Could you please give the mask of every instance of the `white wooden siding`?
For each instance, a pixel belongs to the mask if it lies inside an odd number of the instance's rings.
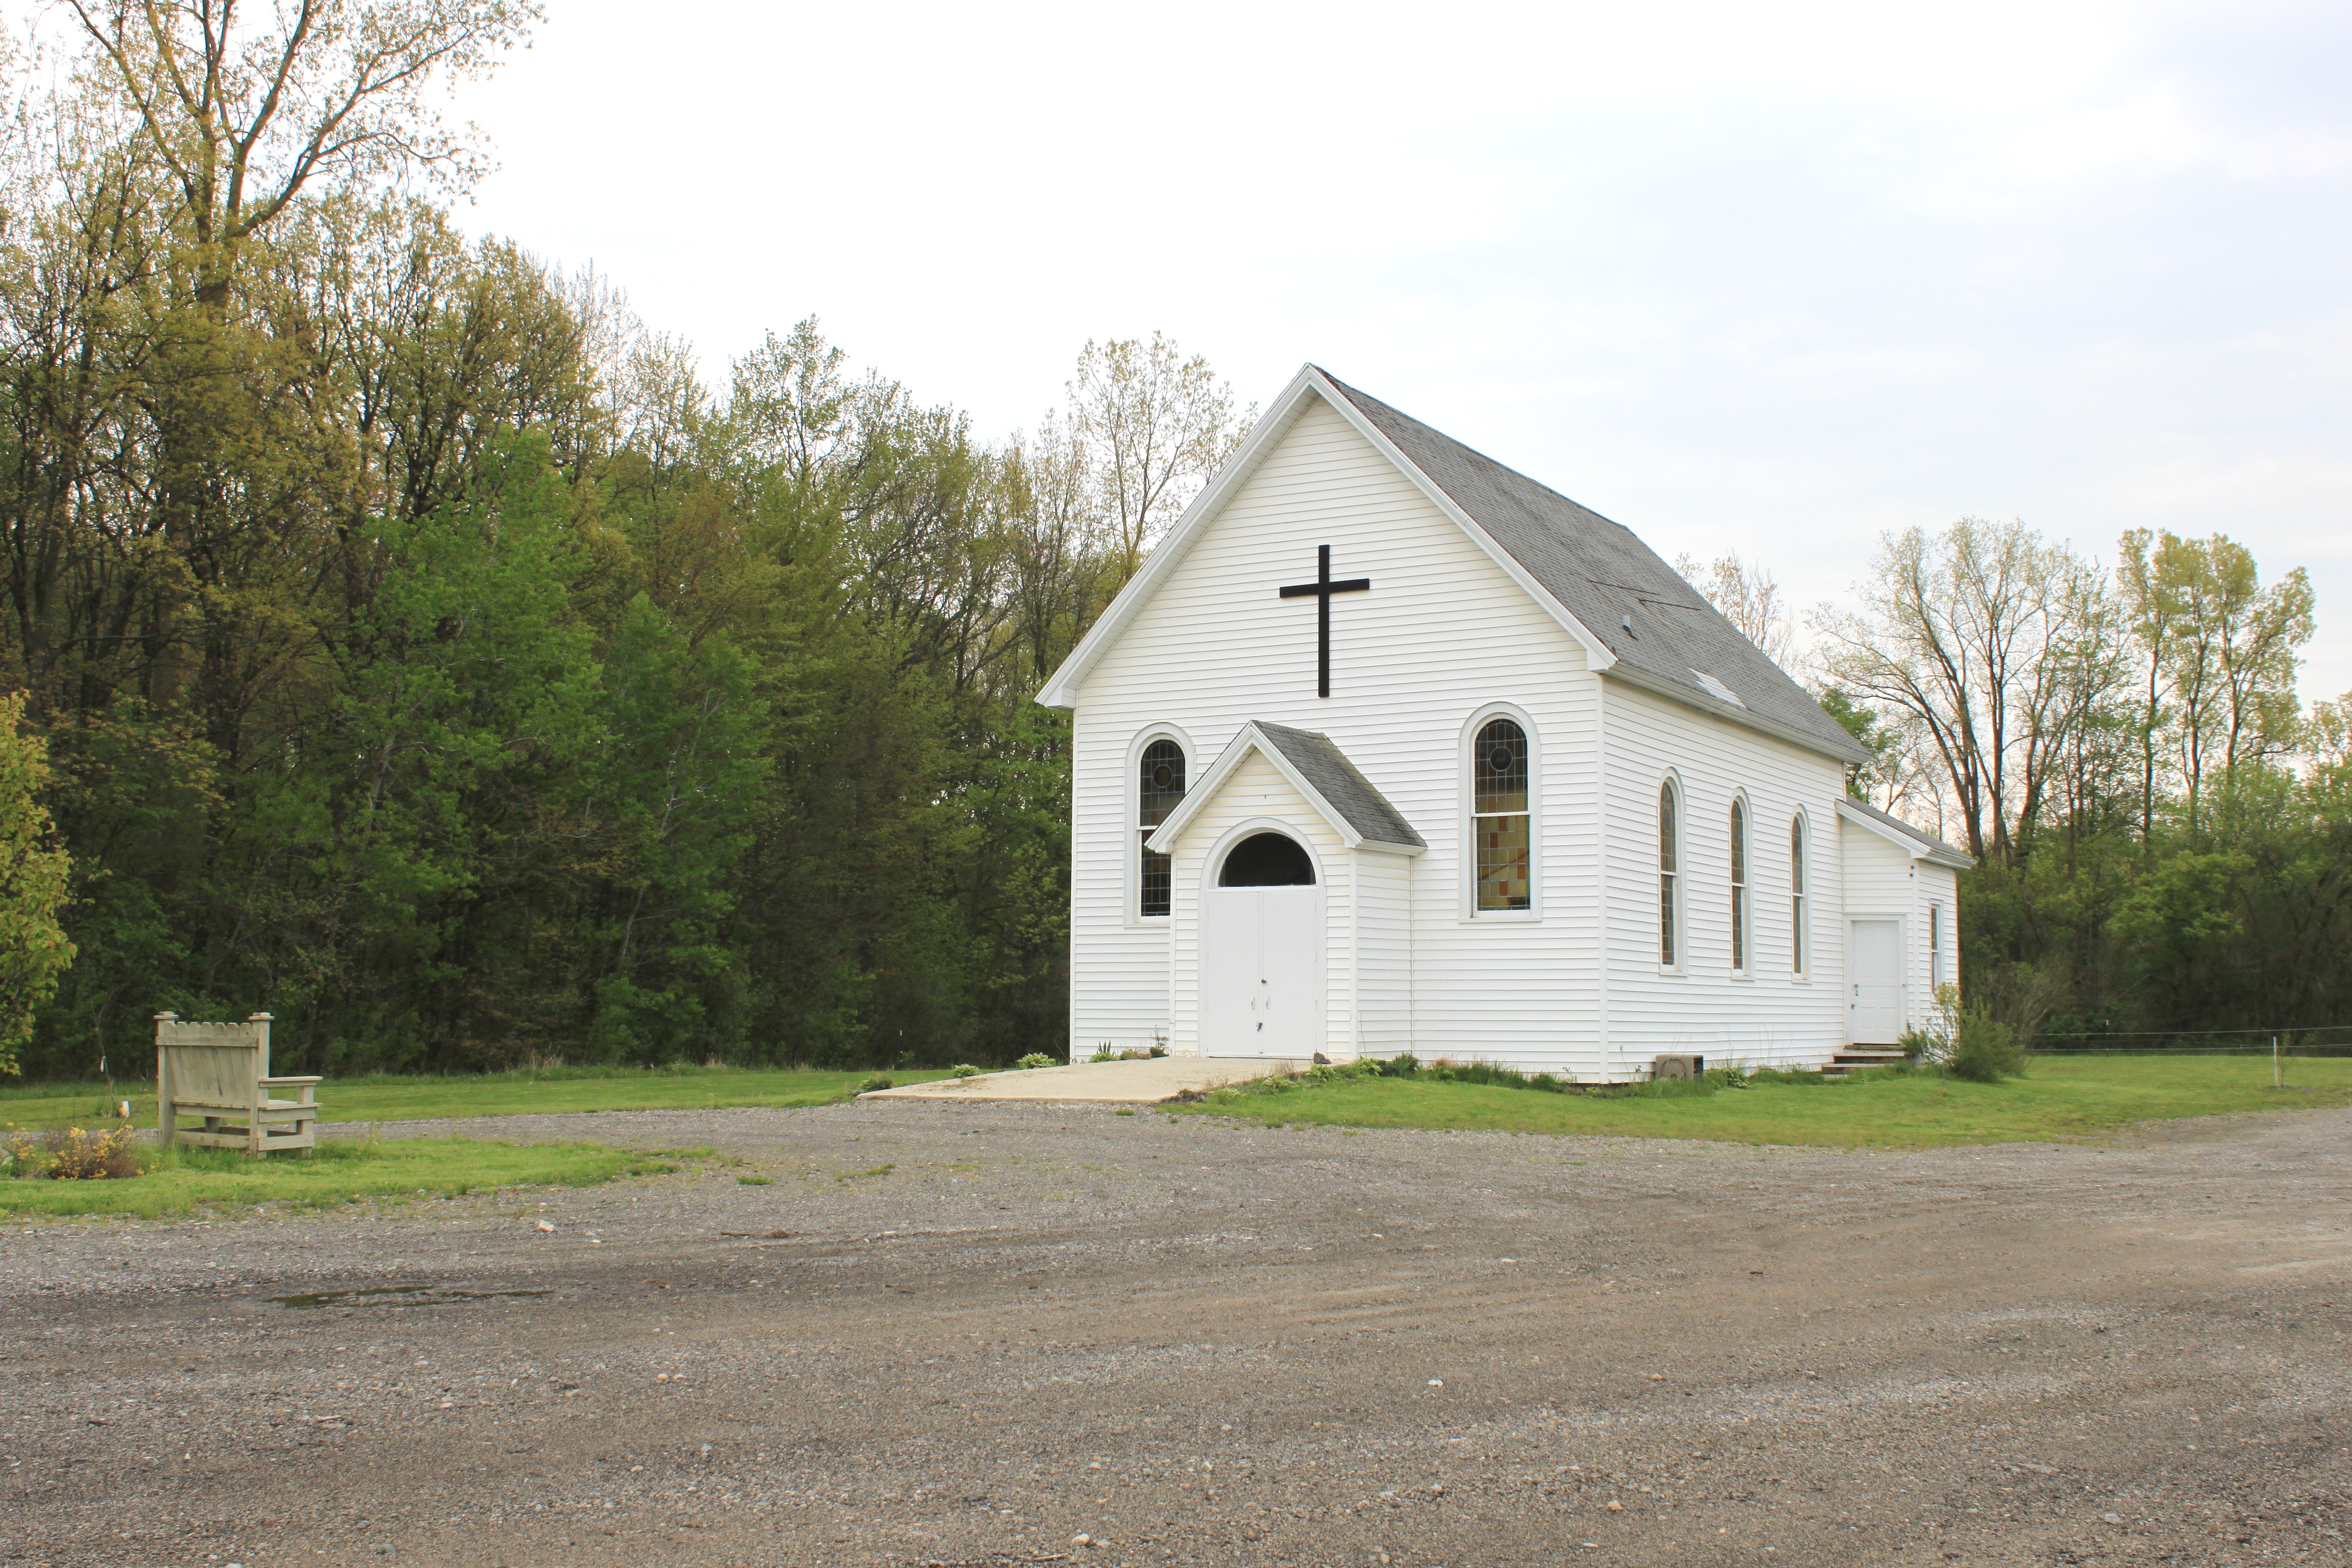
[[[1610,1041],[1613,1079],[1640,1076],[1659,1053],[1697,1051],[1717,1064],[1819,1066],[1844,1042],[1843,926],[1838,915],[1841,853],[1834,803],[1843,795],[1843,771],[1834,761],[1619,682],[1605,680],[1610,796],[1608,863],[1612,898]],[[1659,794],[1671,772],[1681,788],[1678,873],[1683,881],[1679,963],[1668,972],[1659,963]],[[1734,798],[1744,798],[1751,813],[1748,871],[1752,925],[1746,974],[1731,971],[1729,814]],[[1809,823],[1807,973],[1793,973],[1790,934],[1790,825],[1801,812]]]
[[[1942,910],[1940,940],[1944,953],[1946,980],[1958,981],[1957,878],[1953,868],[1921,860],[1913,863],[1916,906],[1913,949],[1909,963],[1913,983],[1906,991],[1916,999],[1909,1010],[1909,1022],[1916,1027],[1928,1022],[1934,1010],[1932,951],[1929,946],[1929,905],[1940,903]]]
[[[1926,1022],[1930,1003],[1926,955],[1926,903],[1920,892],[1920,865],[1903,848],[1882,835],[1851,821],[1842,821],[1840,837],[1844,847],[1846,869],[1844,878],[1845,920],[1894,919],[1900,921],[1902,1013],[1906,1028]]]
[[[1351,1054],[1385,1057],[1413,1048],[1412,885],[1416,860],[1390,853],[1360,850],[1354,855],[1354,931],[1357,1012]]]

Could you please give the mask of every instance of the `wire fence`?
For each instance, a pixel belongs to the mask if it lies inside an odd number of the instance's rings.
[[[2051,1055],[2164,1055],[2179,1054],[2303,1057],[2352,1057],[2352,1023],[2290,1028],[2072,1032],[2036,1032],[2031,1047],[2036,1053]]]

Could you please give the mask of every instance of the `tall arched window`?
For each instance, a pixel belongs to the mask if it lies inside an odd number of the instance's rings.
[[[1806,836],[1804,819],[1801,816],[1792,820],[1790,834],[1791,970],[1794,974],[1805,973],[1808,957]]]
[[[1476,910],[1525,910],[1531,908],[1531,828],[1528,746],[1525,731],[1510,718],[1496,718],[1481,727],[1474,742],[1472,762],[1474,836],[1476,861]]]
[[[1182,799],[1186,789],[1186,758],[1181,746],[1173,740],[1163,738],[1152,742],[1143,751],[1139,763],[1138,830],[1140,839],[1147,840]],[[1144,917],[1164,917],[1170,914],[1172,879],[1170,858],[1143,848],[1140,852],[1139,914]]]
[[[1677,898],[1679,892],[1677,799],[1674,784],[1670,782],[1663,787],[1659,799],[1660,889],[1660,963],[1671,968],[1679,963],[1679,929]]]
[[[1735,973],[1745,973],[1748,967],[1749,901],[1748,872],[1747,815],[1743,802],[1735,800],[1730,809],[1730,876],[1731,967]]]

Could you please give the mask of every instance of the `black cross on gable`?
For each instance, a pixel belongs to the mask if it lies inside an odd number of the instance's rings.
[[[1318,698],[1328,698],[1330,694],[1330,596],[1336,593],[1368,591],[1371,585],[1368,577],[1334,582],[1330,575],[1330,546],[1318,546],[1318,579],[1313,583],[1280,587],[1279,596],[1285,598],[1313,596],[1318,599]]]

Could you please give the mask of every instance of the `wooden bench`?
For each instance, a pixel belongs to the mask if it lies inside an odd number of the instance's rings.
[[[206,1147],[241,1148],[252,1155],[316,1148],[317,1077],[270,1077],[269,1072],[269,1013],[256,1013],[244,1022],[204,1023],[182,1021],[172,1012],[155,1014],[160,1144],[168,1146],[178,1141]],[[180,1127],[183,1117],[202,1117],[202,1130]]]

